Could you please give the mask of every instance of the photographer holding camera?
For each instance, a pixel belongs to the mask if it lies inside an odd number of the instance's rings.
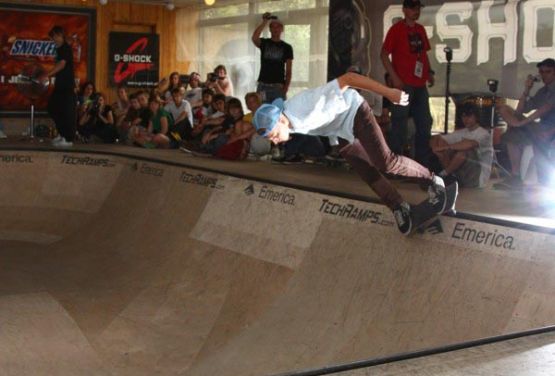
[[[506,144],[511,166],[511,176],[501,183],[494,185],[499,189],[511,189],[522,185],[522,180],[520,174],[520,162],[524,147],[528,145],[533,145],[535,160],[539,182],[547,185],[549,178],[549,151],[552,142],[555,138],[555,59],[548,58],[537,64],[539,76],[544,85],[531,97],[530,92],[535,82],[540,80],[529,74],[524,85],[524,90],[514,111],[509,105],[498,106],[498,110],[501,117],[507,122],[508,130],[502,137],[502,142]],[[529,113],[526,117],[524,113]]]
[[[105,96],[98,92],[95,99],[94,97],[88,111],[80,118],[78,131],[80,135],[84,137],[85,141],[89,141],[94,136],[98,137],[102,142],[113,143],[117,139],[118,135],[114,120],[113,110],[106,102]]]
[[[218,65],[213,72],[207,74],[207,80],[205,86],[213,90],[214,90],[216,94],[222,94],[228,97],[233,96],[233,86],[231,81],[228,77],[226,67],[223,65]]]
[[[255,46],[259,48],[261,52],[261,66],[258,81],[257,91],[261,96],[264,103],[269,103],[278,98],[285,99],[290,85],[292,74],[292,69],[293,51],[292,46],[281,40],[281,34],[283,33],[284,25],[276,16],[273,16],[269,13],[264,13],[262,17],[262,23],[255,29],[251,38]],[[269,23],[271,38],[260,38],[261,33]]]

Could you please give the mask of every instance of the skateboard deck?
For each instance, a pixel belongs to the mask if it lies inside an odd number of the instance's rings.
[[[411,207],[412,233],[419,231],[419,232],[424,230],[436,220],[439,215],[449,213],[455,213],[455,208],[456,200],[458,193],[458,184],[455,182],[446,187],[446,203],[444,211],[438,214],[434,211],[433,205],[429,203],[427,199],[416,205]]]

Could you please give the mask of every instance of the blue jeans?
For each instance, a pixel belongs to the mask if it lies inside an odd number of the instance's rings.
[[[423,165],[427,166],[431,155],[431,150],[429,146],[429,142],[431,137],[431,129],[433,121],[430,111],[429,104],[429,95],[426,87],[414,87],[406,85],[402,88],[409,96],[409,106],[404,106],[394,105],[392,109],[391,120],[392,126],[389,140],[391,150],[396,154],[403,155],[404,148],[408,141],[408,118],[412,117],[415,124],[415,160]]]
[[[262,103],[271,103],[278,98],[287,99],[283,90],[283,85],[277,84],[267,84],[259,82],[257,88],[257,93],[261,94]]]

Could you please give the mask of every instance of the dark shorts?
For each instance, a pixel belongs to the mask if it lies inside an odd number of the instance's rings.
[[[541,123],[536,123],[518,127],[510,127],[501,137],[502,143],[508,143],[516,145],[525,146],[535,144],[539,139],[538,135],[544,132],[548,131],[554,127],[552,126],[548,126]],[[552,140],[541,140],[547,143]]]

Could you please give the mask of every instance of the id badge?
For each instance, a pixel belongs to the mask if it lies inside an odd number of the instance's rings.
[[[414,75],[419,78],[422,78],[423,76],[423,68],[424,66],[423,62],[419,61],[417,61],[415,67],[414,71]]]

